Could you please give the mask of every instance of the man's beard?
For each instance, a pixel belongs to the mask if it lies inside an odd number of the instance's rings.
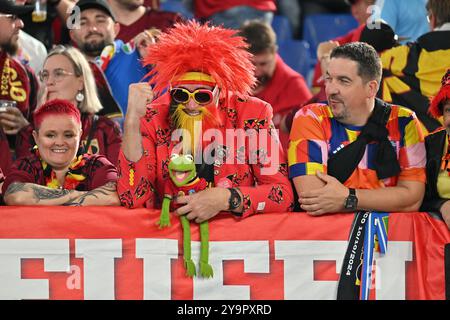
[[[108,43],[106,40],[102,40],[98,42],[94,41],[95,42],[86,42],[81,45],[80,50],[86,55],[90,57],[95,57],[99,56],[105,47],[112,43]]]
[[[10,41],[7,43],[1,44],[0,46],[2,51],[3,51],[13,56],[16,55],[16,54],[18,50],[18,45],[17,41],[15,42]]]
[[[217,107],[214,105],[210,105],[199,108],[200,114],[195,116],[192,116],[183,111],[186,107],[182,104],[172,104],[170,108],[171,119],[173,124],[176,129],[182,129],[187,131],[191,139],[187,137],[183,137],[183,154],[189,154],[194,155],[201,150],[200,145],[203,143],[202,138],[205,131],[211,128],[218,128],[222,122],[220,116],[217,111]]]

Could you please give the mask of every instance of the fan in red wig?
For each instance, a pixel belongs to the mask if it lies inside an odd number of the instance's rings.
[[[119,162],[121,172],[117,188],[122,205],[132,208],[145,206],[159,208],[164,201],[165,183],[170,182],[169,175],[185,179],[188,168],[176,171],[170,169],[170,159],[175,154],[192,155],[198,176],[206,180],[207,188],[203,190],[194,187],[194,181],[187,181],[188,190],[178,193],[176,215],[185,215],[188,220],[200,223],[210,220],[220,212],[227,211],[241,217],[264,212],[283,212],[291,209],[293,194],[286,170],[286,159],[276,135],[273,131],[273,111],[268,103],[249,94],[256,81],[253,73],[254,67],[244,39],[237,35],[238,31],[190,21],[178,24],[160,35],[157,43],[149,47],[144,63],[152,67],[150,84],[154,85],[153,91],[148,84],[139,83],[130,86],[129,101],[124,127],[124,137]],[[154,91],[160,97],[153,102]]]
[[[246,49],[248,45],[243,38],[237,35],[235,30],[212,26],[206,24],[202,25],[195,21],[190,21],[184,24],[178,23],[166,33],[162,34],[156,44],[150,47],[144,63],[152,66],[152,71],[147,75],[151,77],[150,84],[154,85],[154,90],[157,95],[161,94],[163,90],[190,84],[201,85],[219,88],[212,92],[222,98],[228,98],[231,92],[242,98],[247,96],[255,82],[253,73],[254,67],[250,60],[251,55]],[[194,133],[196,124],[202,123],[201,132],[222,125],[223,117],[218,113],[216,100],[212,99],[210,103],[197,108],[197,115],[193,116],[186,113],[186,105],[172,101],[173,106],[170,111],[171,120],[175,127],[184,129],[189,132],[192,139],[184,140],[193,154],[199,149],[199,135]]]

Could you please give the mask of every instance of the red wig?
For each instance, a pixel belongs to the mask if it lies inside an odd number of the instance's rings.
[[[35,129],[39,128],[41,124],[45,118],[51,115],[67,115],[73,117],[78,124],[82,123],[81,122],[81,117],[79,109],[70,102],[66,100],[59,99],[55,99],[47,102],[38,108],[34,113],[34,125]]]
[[[441,88],[440,88],[438,93],[437,94],[432,100],[429,108],[429,112],[433,117],[438,118],[443,115],[443,104],[446,100],[450,100],[450,69],[448,69],[446,73],[443,77],[441,81]]]
[[[242,37],[236,35],[237,31],[220,27],[210,26],[208,24],[202,25],[193,20],[184,23],[177,23],[171,28],[160,36],[157,43],[149,47],[147,56],[144,60],[144,64],[154,67],[146,76],[151,76],[150,84],[155,84],[155,93],[159,94],[178,78],[189,72],[200,72],[211,76],[220,89],[226,92],[231,91],[241,96],[248,95],[255,82],[254,67],[250,59],[251,55],[247,50],[248,45]]]

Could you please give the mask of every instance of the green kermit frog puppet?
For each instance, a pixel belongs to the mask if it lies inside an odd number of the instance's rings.
[[[193,157],[190,154],[184,155],[173,154],[169,160],[168,168],[170,179],[165,182],[164,196],[160,218],[157,224],[162,228],[170,226],[170,209],[176,209],[176,204],[172,201],[178,196],[188,195],[206,189],[207,185],[207,181],[203,178],[198,177]],[[208,222],[206,221],[200,223],[200,237],[201,241],[200,256],[200,275],[207,278],[213,276],[213,271],[212,267],[209,263],[209,235]],[[190,222],[183,214],[180,218],[183,231],[183,236],[184,264],[187,276],[192,277],[196,275],[196,269],[191,257],[191,245]]]

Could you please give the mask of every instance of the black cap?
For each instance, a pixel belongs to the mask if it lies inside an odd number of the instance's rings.
[[[398,45],[398,37],[390,26],[386,23],[382,21],[378,21],[372,25],[366,24],[361,33],[359,41],[368,43],[374,47],[377,52],[381,52],[388,49]]]
[[[101,10],[108,14],[115,22],[116,20],[111,8],[106,0],[81,0],[77,2],[75,6],[78,6],[81,12],[87,9],[93,8]]]
[[[351,6],[352,5],[353,5],[358,1],[356,0],[345,0],[346,3]]]
[[[34,7],[33,5],[17,5],[15,4],[15,0],[0,0],[0,13],[7,14],[22,15],[30,12],[33,11]]]

